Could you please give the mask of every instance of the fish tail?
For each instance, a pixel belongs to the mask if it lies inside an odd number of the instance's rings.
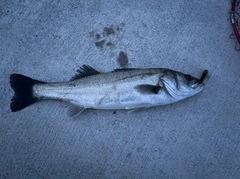
[[[12,88],[15,92],[14,96],[12,98],[10,106],[12,112],[15,112],[21,110],[26,107],[40,100],[40,98],[38,97],[34,97],[32,87],[36,84],[43,83],[45,83],[37,80],[35,80],[20,74],[12,74],[10,77],[10,84]]]

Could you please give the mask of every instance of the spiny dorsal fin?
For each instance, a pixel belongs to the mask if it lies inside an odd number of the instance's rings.
[[[162,87],[158,85],[153,85],[143,84],[141,85],[136,85],[134,88],[136,91],[142,94],[158,94],[159,90],[161,90]]]
[[[83,67],[79,67],[81,68],[77,70],[77,74],[76,75],[72,77],[70,81],[71,81],[84,77],[94,75],[99,74],[101,73],[90,66],[86,65],[81,66]]]

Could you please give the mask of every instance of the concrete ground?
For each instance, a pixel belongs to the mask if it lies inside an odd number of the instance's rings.
[[[178,178],[187,179],[197,178],[201,179],[206,178],[217,179],[222,178],[235,179],[240,177],[240,52],[234,51],[235,41],[228,37],[233,31],[230,23],[229,16],[231,2],[223,0],[191,1],[186,0],[172,1],[155,0],[147,1],[123,0],[103,1],[93,0],[79,1],[75,0],[63,1],[18,1],[0,0],[0,7],[0,72],[0,101],[1,107],[0,144],[0,178],[119,178]],[[173,69],[199,77],[205,68],[209,70],[209,76],[204,90],[198,95],[168,106],[152,108],[134,113],[129,113],[125,111],[117,111],[87,110],[76,119],[72,119],[66,115],[67,104],[55,101],[46,101],[35,104],[19,112],[11,113],[9,105],[14,92],[9,85],[9,76],[13,73],[20,73],[40,80],[53,82],[69,80],[82,64],[87,64],[103,72],[111,71],[116,68],[127,67],[134,68],[139,67],[143,68],[162,67]]]

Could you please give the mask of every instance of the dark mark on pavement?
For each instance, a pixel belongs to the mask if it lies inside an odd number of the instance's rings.
[[[101,38],[100,34],[97,33],[96,36],[97,39],[100,39]]]
[[[115,34],[115,32],[112,26],[110,27],[105,27],[103,31],[103,35],[106,36],[108,36],[112,34]]]
[[[106,45],[107,46],[113,46],[115,45],[111,42],[107,42]]]
[[[122,51],[119,53],[118,59],[117,57],[117,60],[121,67],[127,67],[128,65],[128,57],[126,53]]]
[[[99,41],[95,43],[96,47],[103,48],[103,46],[106,41],[107,40],[103,40]]]

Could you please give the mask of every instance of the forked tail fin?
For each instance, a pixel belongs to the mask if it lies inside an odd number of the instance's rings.
[[[10,107],[12,112],[15,112],[21,110],[26,107],[40,100],[40,98],[36,97],[33,96],[33,94],[32,87],[36,84],[43,83],[45,83],[37,80],[35,80],[20,74],[12,74],[10,77],[10,84],[12,88],[15,92],[14,96],[12,98]]]

